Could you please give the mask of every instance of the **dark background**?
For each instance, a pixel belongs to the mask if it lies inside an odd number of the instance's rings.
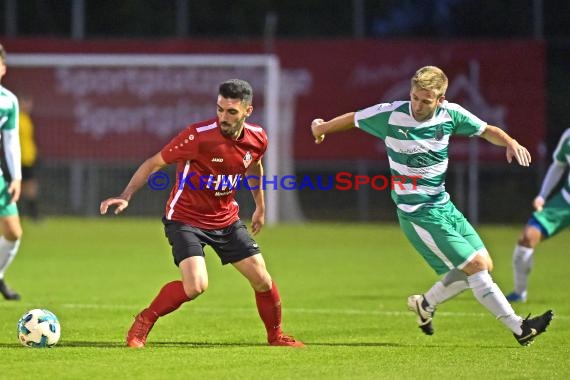
[[[238,1],[194,0],[0,0],[0,43],[4,37],[13,40],[39,37],[56,40],[92,40],[131,39],[139,41],[153,41],[200,38],[214,41],[261,41],[269,53],[272,48],[272,41],[291,39],[332,39],[339,38],[430,41],[481,40],[537,40],[543,42],[547,51],[546,74],[546,139],[548,160],[563,130],[570,127],[570,0],[483,0],[393,0],[383,1],[361,0],[242,0]],[[491,200],[504,198],[505,184],[499,172],[488,171],[480,175],[483,183],[501,182],[500,186],[486,188],[484,197],[491,197],[490,201],[480,202],[482,221],[503,221],[522,222],[529,212],[528,201],[538,189],[536,181],[522,174],[516,176],[516,169],[509,193],[524,193],[515,201],[498,203]],[[301,196],[301,202],[309,218],[323,219],[334,218],[339,212],[327,202],[310,198],[316,194],[308,193]],[[371,204],[376,209],[393,209],[386,196],[379,204]],[[353,216],[358,220],[373,218],[368,215],[362,216],[356,211]],[[453,191],[454,176],[451,172],[447,183]],[[522,107],[511,112],[531,112]],[[352,199],[347,199],[340,205],[354,203]],[[122,174],[128,179],[130,171]],[[62,172],[62,181],[68,175]],[[382,215],[380,219],[394,217]]]
[[[249,39],[356,38],[381,39],[434,39],[439,41],[449,39],[538,39],[547,43],[547,142],[550,153],[562,131],[570,125],[570,115],[566,100],[570,94],[570,2],[563,0],[482,0],[392,0],[384,1],[362,0],[242,0],[233,2],[213,0],[69,0],[0,0],[0,17],[5,26],[0,32],[0,37],[44,37],[86,39],[163,39],[180,38]],[[73,15],[79,8],[83,16],[80,31],[74,30]]]

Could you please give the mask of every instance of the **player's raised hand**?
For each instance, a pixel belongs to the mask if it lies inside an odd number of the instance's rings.
[[[315,140],[315,143],[318,144],[322,143],[325,137],[325,135],[317,131],[319,125],[325,122],[324,121],[323,119],[317,118],[312,121],[311,126],[311,131],[313,136]]]
[[[107,213],[109,207],[116,206],[115,211],[114,209],[114,214],[118,214],[128,207],[129,202],[126,200],[122,198],[116,197],[112,198],[109,198],[101,202],[100,207],[100,213],[103,215]]]
[[[513,156],[519,164],[519,165],[524,166],[529,166],[531,162],[531,156],[527,149],[523,146],[518,143],[514,138],[508,145],[507,143],[506,152],[506,157],[508,162],[511,163]]]

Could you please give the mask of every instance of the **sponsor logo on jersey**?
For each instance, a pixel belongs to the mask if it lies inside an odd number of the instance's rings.
[[[411,168],[422,168],[434,165],[440,162],[432,151],[428,151],[427,153],[423,153],[415,154],[410,155],[407,160],[407,166]]]
[[[222,163],[224,160],[223,158],[217,157],[213,157],[211,161],[212,162]]]
[[[241,179],[241,174],[219,174],[215,175],[211,174],[208,176],[200,176],[200,189],[206,189],[220,191],[225,191],[230,190],[227,194],[222,195],[228,195],[233,190],[239,188],[239,183]]]
[[[247,151],[243,158],[243,161],[245,168],[249,168],[248,167],[251,163],[253,159],[251,152]]]
[[[436,141],[440,141],[443,139],[444,135],[444,131],[442,126],[440,125],[438,125],[435,130],[435,139]]]

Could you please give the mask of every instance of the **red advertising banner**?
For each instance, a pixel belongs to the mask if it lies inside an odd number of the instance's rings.
[[[279,57],[281,68],[279,112],[284,133],[281,138],[289,139],[295,160],[384,160],[385,153],[382,141],[358,130],[327,138],[325,145],[315,146],[309,132],[310,121],[317,117],[326,119],[378,103],[409,98],[410,78],[418,67],[435,64],[444,69],[450,80],[447,99],[460,104],[490,124],[502,127],[535,155],[545,135],[545,49],[543,43],[532,41],[455,41],[451,42],[360,40],[300,40],[296,41],[276,41],[273,52]],[[254,89],[260,96],[253,101],[259,118],[263,107],[263,78],[247,68],[207,69],[199,73],[185,68],[119,66],[110,67],[10,67],[3,84],[16,93],[27,94],[34,98],[38,142],[43,158],[50,159],[140,160],[156,151],[187,124],[215,116],[216,82],[236,76],[253,81]],[[75,53],[87,58],[89,54],[145,54],[150,51],[154,54],[263,54],[263,45],[258,42],[183,41],[127,42],[78,42],[43,40],[8,40],[3,42],[9,53]],[[504,150],[488,144],[480,144],[479,151],[481,160],[504,160]],[[454,160],[466,160],[469,139],[459,138],[451,145]]]

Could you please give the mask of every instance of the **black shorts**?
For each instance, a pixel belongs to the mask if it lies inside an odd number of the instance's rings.
[[[28,180],[36,178],[35,177],[35,165],[27,166],[22,165],[21,169],[22,171],[22,180],[24,181]]]
[[[164,217],[162,218],[165,230],[165,234],[172,248],[174,263],[178,266],[181,261],[189,257],[196,256],[205,256],[204,248],[207,244],[212,247],[219,257],[223,265],[236,262],[261,252],[256,241],[252,238],[243,222],[240,219],[228,227],[216,230],[206,230],[195,227],[176,221],[168,220]]]

